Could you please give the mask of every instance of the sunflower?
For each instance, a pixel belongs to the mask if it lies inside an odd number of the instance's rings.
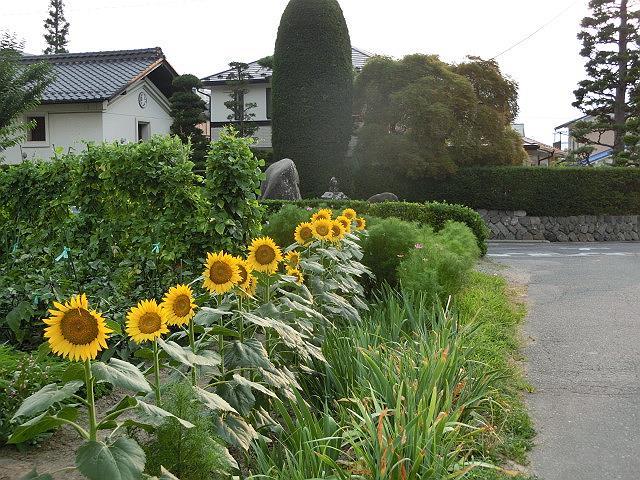
[[[356,225],[356,229],[359,230],[364,230],[366,227],[366,220],[362,217],[358,217],[355,219]]]
[[[167,326],[167,312],[154,300],[144,300],[139,302],[137,306],[131,308],[127,315],[126,331],[133,341],[139,344],[145,341],[153,341],[160,337],[163,333],[169,333]]]
[[[355,210],[351,208],[347,208],[343,210],[342,215],[343,216],[344,216],[350,220],[354,220],[356,218],[357,214]]]
[[[323,208],[325,209],[321,209],[317,212],[312,215],[311,220],[314,221],[321,220],[319,219],[331,220],[333,213],[330,209],[329,209]]]
[[[286,255],[286,258],[287,268],[296,268],[300,261],[300,253],[295,250],[291,250],[293,251],[289,251]]]
[[[223,294],[232,289],[234,285],[238,284],[241,279],[238,263],[236,258],[222,251],[218,253],[208,253],[203,274],[203,286],[212,293]]]
[[[293,268],[288,268],[287,271],[287,275],[295,278],[295,280],[298,285],[302,285],[304,280],[302,272],[300,270]]]
[[[262,237],[254,240],[249,248],[249,255],[247,261],[247,263],[252,269],[270,274],[274,273],[278,267],[278,263],[283,260],[282,254],[280,249],[270,237]]]
[[[294,238],[297,243],[301,245],[305,245],[306,244],[313,239],[313,226],[311,222],[303,222],[298,225],[295,230]]]
[[[247,296],[251,297],[255,296],[257,288],[257,279],[253,274],[249,273],[248,276],[247,281],[247,285],[242,290],[242,291],[246,297]]]
[[[344,226],[346,233],[350,233],[351,229],[351,220],[344,216],[338,216],[336,220],[342,224]]]
[[[346,233],[346,230],[341,222],[334,220],[331,224],[331,236],[330,240],[334,242],[338,242],[343,238]]]
[[[331,220],[321,219],[313,222],[313,232],[315,237],[321,240],[326,240],[331,238]]]
[[[249,283],[249,275],[252,269],[248,265],[246,260],[236,256],[237,265],[239,270],[240,278],[238,282],[238,286],[244,290],[248,287]]]
[[[96,358],[99,351],[107,348],[106,338],[113,331],[106,326],[106,322],[99,312],[90,309],[85,294],[77,294],[65,303],[54,302],[55,309],[49,309],[51,316],[43,321],[46,325],[44,337],[48,339],[51,350],[57,354],[75,361],[80,360],[84,361]]]
[[[166,311],[167,317],[167,325],[181,326],[187,323],[195,314],[196,305],[194,302],[192,290],[188,285],[175,285],[177,286],[171,287],[163,299],[161,306]]]

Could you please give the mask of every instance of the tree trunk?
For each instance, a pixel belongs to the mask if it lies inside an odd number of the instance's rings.
[[[627,56],[628,44],[628,21],[627,4],[628,0],[621,0],[620,9],[620,20],[618,44],[618,81],[616,86],[614,106],[614,155],[624,151],[624,125],[626,121],[626,95],[628,79],[628,60]]]

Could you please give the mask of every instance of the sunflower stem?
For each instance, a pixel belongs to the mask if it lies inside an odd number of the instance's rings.
[[[158,347],[157,340],[154,339],[153,344],[154,371],[154,387],[156,403],[156,406],[161,407],[160,379],[159,370],[159,351]]]
[[[193,319],[192,317],[189,321],[189,341],[191,350],[194,354],[196,353],[195,348],[195,337]],[[191,368],[191,381],[193,386],[197,386],[197,376],[196,367],[194,364]]]
[[[87,393],[87,398],[89,426],[89,441],[96,441],[97,435],[97,427],[95,402],[93,386],[94,380],[91,369],[91,362],[88,358],[84,363],[85,377],[85,382]]]

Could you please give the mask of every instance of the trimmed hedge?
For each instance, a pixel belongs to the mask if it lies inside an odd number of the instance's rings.
[[[377,179],[374,185],[360,186],[358,195],[365,198],[369,194],[385,191],[403,192],[404,199],[411,201],[444,201],[466,205],[474,209],[515,210],[524,210],[530,215],[547,216],[598,215],[602,214],[621,215],[640,215],[640,169],[603,167],[596,168],[482,167],[462,168],[454,174],[444,177],[417,180],[388,178],[383,182]]]
[[[371,203],[360,200],[342,200],[338,201],[332,200],[311,199],[296,201],[274,200],[265,200],[261,201],[267,206],[268,213],[278,211],[283,205],[292,204],[302,207],[309,207],[313,208],[328,207],[338,211],[348,207],[354,208],[360,214],[383,218],[395,217],[404,220],[430,226],[436,231],[442,230],[447,222],[451,220],[466,224],[472,231],[476,237],[482,255],[486,254],[487,248],[487,240],[489,231],[480,215],[470,208],[460,205],[436,202],[420,203],[396,202]]]

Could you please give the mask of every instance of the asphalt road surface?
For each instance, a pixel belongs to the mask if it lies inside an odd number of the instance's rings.
[[[532,473],[544,480],[569,480],[640,479],[640,243],[571,243],[492,243],[489,248],[488,259],[510,266],[510,273],[528,281],[529,311],[523,333],[529,344],[525,347],[527,377],[536,390],[527,399],[537,432],[536,445],[530,456]]]

